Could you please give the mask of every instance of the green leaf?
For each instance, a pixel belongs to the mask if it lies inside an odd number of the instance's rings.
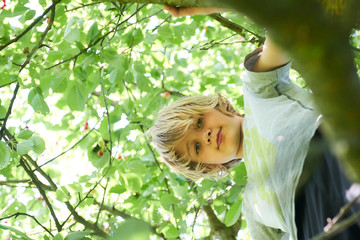
[[[4,118],[5,117],[7,112],[6,108],[0,105],[0,118]]]
[[[162,229],[162,233],[164,234],[166,238],[177,238],[179,235],[178,231],[173,224],[169,224]]]
[[[20,155],[24,155],[26,154],[33,149],[34,143],[32,140],[25,140],[25,141],[18,143],[17,148],[17,153]]]
[[[78,22],[77,24],[78,19],[74,17],[75,18],[71,18],[67,25],[65,29],[64,36],[64,38],[67,42],[72,43],[79,40],[80,38],[80,32],[78,26]],[[75,25],[73,28],[72,25]]]
[[[62,202],[66,202],[70,200],[71,198],[71,196],[67,189],[63,186],[62,187],[57,189],[55,195],[57,200],[61,201]]]
[[[131,192],[135,192],[133,193],[139,192],[141,191],[142,183],[142,179],[137,175],[133,173],[125,173],[127,174],[123,174],[122,176],[124,180],[126,188]]]
[[[143,221],[137,219],[129,218],[131,219],[126,219],[124,223],[117,229],[115,231],[111,237],[109,237],[109,240],[150,240],[150,225],[147,223]]]
[[[91,234],[91,232],[89,231],[80,231],[76,232],[70,232],[65,238],[65,240],[79,240],[83,239],[86,236]]]
[[[39,87],[35,87],[29,92],[28,96],[28,100],[30,104],[33,108],[35,112],[45,115],[49,113],[50,111],[50,110],[42,95],[42,92],[40,88]]]
[[[25,15],[25,20],[29,20],[33,19],[36,13],[36,11],[34,10],[29,10]]]
[[[132,35],[133,37],[133,46],[135,46],[139,44],[144,39],[141,29],[135,29],[135,32],[134,30]]]
[[[102,169],[104,167],[108,164],[109,164],[110,154],[108,151],[103,152],[103,155],[101,156],[98,155],[98,151],[94,152],[91,148],[88,152],[88,158],[92,165],[98,169]]]
[[[73,86],[71,90],[69,92],[67,96],[67,103],[71,110],[76,111],[83,111],[85,107],[85,100],[81,92],[78,88],[77,86]]]
[[[135,73],[135,80],[140,90],[146,91],[148,92],[152,90],[152,85],[148,78],[146,77],[141,73]]]
[[[17,134],[17,138],[25,140],[29,139],[33,134],[33,132],[27,129],[20,131],[18,135]]]
[[[90,43],[91,42],[95,40],[96,39],[94,39],[98,33],[98,25],[97,21],[95,21],[90,28],[88,33],[87,37]]]
[[[63,238],[61,234],[59,233],[57,234],[56,234],[52,240],[63,240]]]
[[[33,136],[29,139],[32,141],[33,141],[34,145],[32,149],[35,153],[40,154],[45,150],[45,142],[41,137],[37,136]]]
[[[147,169],[143,163],[139,160],[134,160],[136,161],[132,161],[127,164],[128,168],[128,170],[141,176],[143,176],[147,173]]]
[[[109,191],[111,193],[115,193],[120,194],[126,191],[126,188],[122,185],[118,184],[112,187],[111,188]]]
[[[9,163],[10,159],[10,150],[8,146],[4,142],[0,142],[0,169],[7,167]]]
[[[238,201],[234,203],[227,212],[225,216],[224,222],[227,227],[231,226],[236,223],[236,222],[239,218],[241,213],[241,201]]]
[[[60,93],[65,91],[67,87],[68,78],[69,77],[64,74],[59,74],[61,75],[58,75],[52,80],[50,85],[53,91],[53,92]]]
[[[7,226],[0,224],[0,229],[7,230],[8,230],[20,236],[20,239],[29,240],[33,240],[30,238],[24,233],[20,231],[15,228]]]

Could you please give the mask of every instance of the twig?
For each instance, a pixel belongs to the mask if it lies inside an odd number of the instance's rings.
[[[53,237],[55,236],[51,233],[51,231],[49,230],[38,221],[34,216],[30,215],[31,214],[16,212],[18,213],[13,214],[3,218],[0,218],[0,221],[6,219],[8,219],[14,217],[16,218],[21,215],[30,217],[31,218],[40,226]]]
[[[0,51],[1,51],[5,48],[12,44],[12,43],[16,42],[22,37],[29,31],[40,21],[44,18],[44,17],[52,8],[54,6],[60,2],[62,1],[60,0],[55,0],[52,5],[45,10],[42,15],[37,18],[21,33],[15,38],[11,40],[5,44],[1,46],[0,47]]]
[[[15,100],[20,86],[19,87],[19,83],[18,81],[14,90],[13,96],[12,98],[4,119],[0,130],[0,142],[3,137],[4,129],[5,131],[7,121],[11,113],[13,105]]]
[[[110,121],[110,115],[106,98],[105,91],[103,83],[103,70],[101,67],[100,74],[100,80],[101,88],[103,96],[104,102],[105,102],[105,106],[107,118],[107,123],[109,138],[110,143],[110,147],[109,152],[110,152],[109,167],[111,167],[112,163],[112,147],[113,149],[112,142],[112,136]]]
[[[55,17],[55,12],[56,4],[57,4],[62,1],[60,0],[54,0],[53,3],[50,8],[51,12],[51,14],[49,18],[49,22],[45,30],[41,35],[40,39],[36,45],[34,47],[28,54],[26,60],[22,63],[20,68],[19,73],[23,70],[30,61],[32,57],[37,50],[43,46],[43,42],[47,34],[50,30],[53,24]]]
[[[106,179],[106,184],[104,188],[104,194],[103,192],[102,202],[99,209],[98,214],[96,218],[95,224],[97,224],[102,210],[102,207],[100,207],[104,204],[105,198],[106,193],[109,181],[109,178]]]
[[[12,150],[16,151],[18,142],[17,141],[13,135],[6,129],[5,128],[5,133],[4,138],[5,140]],[[55,191],[56,189],[56,185],[54,184],[52,184],[52,180],[51,179],[46,173],[41,170],[43,169],[39,169],[39,173],[49,182],[51,186],[48,186],[42,183],[40,183],[43,189],[51,191]],[[21,156],[31,163],[34,167],[38,167],[37,163],[27,154]],[[5,138],[6,136],[8,139]]]
[[[81,6],[70,9],[69,10],[65,10],[65,12],[69,12],[77,10],[83,8],[94,5],[97,5],[101,3],[102,2],[95,2],[93,3],[85,4],[81,4]]]
[[[355,205],[360,198],[360,195],[359,195],[350,202],[341,208],[337,216],[336,216],[332,219],[328,219],[328,223],[327,226],[324,227],[324,231],[326,232],[330,231],[332,227],[334,227],[336,223],[346,215],[351,208],[351,207]]]
[[[73,145],[69,148],[63,152],[59,154],[53,158],[44,163],[32,170],[33,172],[40,169],[41,168],[51,162],[55,160],[59,157],[65,154],[76,147],[79,143],[85,139],[94,129],[95,131],[95,128],[98,124],[102,118],[102,116],[97,122],[93,128],[87,133],[78,141]]]
[[[246,34],[245,36],[244,31],[250,33],[256,37],[257,37],[259,42],[262,43],[265,41],[265,38],[261,36],[260,36],[253,32],[233,22],[232,22],[226,18],[222,17],[219,13],[213,13],[215,14],[210,14],[209,16],[217,21],[223,26],[228,28],[235,32],[241,36],[245,39],[246,39]]]
[[[59,222],[52,206],[45,192],[42,187],[41,188],[40,182],[36,176],[29,168],[26,163],[25,159],[22,156],[20,159],[20,164],[24,169],[38,189],[44,200],[55,222],[57,230],[60,232],[62,229],[62,228]]]
[[[17,80],[14,80],[14,81],[1,85],[0,88],[10,85],[17,82]]]
[[[335,235],[348,228],[355,223],[360,219],[360,211],[350,217],[334,225],[328,232],[324,232],[320,234],[313,238],[311,239],[314,240],[325,240],[330,239]]]
[[[192,226],[191,235],[192,233],[192,239],[194,239],[194,236],[193,238],[194,234],[194,229],[198,215],[200,208],[201,207],[198,208],[194,207],[195,211],[195,214]]]
[[[74,217],[76,221],[84,225],[85,227],[90,229],[94,231],[93,235],[96,235],[105,238],[107,237],[107,234],[102,230],[95,224],[93,224],[88,221],[81,216],[76,212],[74,208],[69,202],[65,202],[66,205],[68,209]]]
[[[66,62],[70,61],[74,59],[76,59],[82,54],[85,52],[87,52],[90,48],[94,46],[99,42],[104,39],[114,31],[112,30],[108,32],[101,37],[100,37],[86,48],[82,50],[77,54],[72,57],[71,57],[56,64],[49,67],[45,68],[45,70],[48,70],[60,65]],[[135,12],[126,19],[119,24],[120,25],[121,25],[126,22],[136,14],[136,12]],[[139,10],[145,6],[144,4]]]

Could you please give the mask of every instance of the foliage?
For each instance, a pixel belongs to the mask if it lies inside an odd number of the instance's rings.
[[[194,183],[172,173],[160,162],[144,133],[151,125],[157,109],[183,95],[205,92],[207,94],[218,92],[226,93],[241,110],[243,103],[240,77],[242,73],[241,63],[244,56],[256,46],[256,37],[248,31],[240,37],[207,16],[173,19],[157,5],[76,2],[40,0],[29,5],[26,1],[6,1],[6,5],[0,14],[0,49],[1,135],[3,139],[0,143],[1,189],[1,239],[95,239],[108,236],[112,239],[145,239],[150,239],[201,238],[210,235],[210,226],[202,207],[209,204],[220,220],[228,226],[241,221],[239,202],[247,179],[243,164],[233,170],[233,180],[229,177],[221,181],[204,180]],[[242,24],[263,36],[262,30],[243,18]],[[244,221],[240,229],[247,229]]]
[[[206,16],[198,16],[173,19],[158,5],[104,3],[81,1],[53,1],[39,0],[29,4],[25,1],[6,1],[6,5],[0,12],[0,43],[0,125],[0,193],[3,200],[0,204],[0,239],[49,239],[62,240],[111,238],[119,239],[200,239],[213,234],[210,216],[202,210],[209,205],[228,232],[233,226],[246,232],[246,224],[241,215],[240,204],[246,180],[246,172],[242,163],[231,171],[232,176],[219,181],[207,180],[192,182],[172,173],[161,163],[144,133],[151,125],[159,108],[183,95],[220,92],[226,94],[241,112],[243,105],[241,78],[244,72],[241,63],[244,56],[258,46],[264,36],[263,30],[242,16],[227,16],[246,29],[241,36],[222,26],[216,21]],[[299,83],[304,84],[299,77]]]

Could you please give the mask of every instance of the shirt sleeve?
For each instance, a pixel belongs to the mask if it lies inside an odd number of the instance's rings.
[[[246,69],[246,76],[244,80],[244,87],[249,91],[263,98],[270,98],[275,97],[280,95],[280,92],[284,92],[292,88],[294,84],[289,77],[289,73],[291,66],[291,62],[280,67],[276,69],[266,72],[253,72],[252,70],[255,64],[260,56],[262,52],[262,47],[256,49],[245,58],[244,65]]]

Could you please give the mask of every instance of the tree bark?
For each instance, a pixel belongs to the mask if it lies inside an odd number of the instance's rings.
[[[211,230],[210,236],[209,238],[214,240],[219,239],[235,240],[239,229],[228,227],[218,219],[211,206],[209,204],[202,207],[206,214],[208,218]]]
[[[352,28],[359,23],[360,2],[356,0],[351,0],[339,5],[338,11],[332,12],[326,11],[333,8],[334,1],[323,1],[322,5],[318,0],[286,1],[279,0],[273,1],[257,0],[253,1],[239,0],[224,0],[236,9],[245,13],[259,24],[267,28],[273,39],[281,45],[298,62],[300,71],[305,80],[314,93],[316,103],[325,120],[322,128],[345,169],[347,174],[351,179],[360,183],[360,82],[358,77],[352,48],[349,42],[349,38]]]

